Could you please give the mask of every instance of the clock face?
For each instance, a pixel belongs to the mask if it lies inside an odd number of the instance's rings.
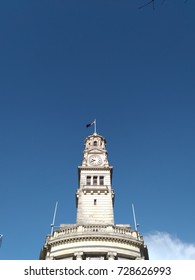
[[[90,164],[95,165],[100,165],[102,162],[101,157],[97,156],[93,155],[95,156],[91,156],[89,159]]]

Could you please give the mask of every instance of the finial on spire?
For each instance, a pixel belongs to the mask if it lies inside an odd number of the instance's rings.
[[[96,119],[94,119],[94,121],[86,125],[87,128],[93,125],[94,125],[94,134],[97,134],[96,129]]]

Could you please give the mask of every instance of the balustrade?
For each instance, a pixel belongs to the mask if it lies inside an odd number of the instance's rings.
[[[59,238],[67,236],[74,235],[90,234],[94,233],[101,234],[111,233],[115,235],[116,236],[124,236],[135,238],[140,240],[141,239],[142,239],[136,231],[132,230],[131,229],[113,225],[107,225],[109,226],[103,225],[84,225],[80,226],[78,225],[75,225],[67,227],[62,227],[59,229],[54,231],[54,235],[50,237],[52,239]]]

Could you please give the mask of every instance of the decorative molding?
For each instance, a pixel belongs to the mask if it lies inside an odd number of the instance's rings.
[[[143,241],[134,239],[132,238],[115,236],[114,233],[112,236],[106,235],[99,235],[96,233],[92,235],[86,234],[88,235],[79,235],[72,237],[67,237],[55,238],[52,240],[48,240],[48,245],[50,245],[52,247],[59,246],[59,245],[75,243],[84,242],[88,242],[92,241],[99,242],[109,242],[117,244],[123,244],[132,246],[136,247],[140,247],[143,245]]]

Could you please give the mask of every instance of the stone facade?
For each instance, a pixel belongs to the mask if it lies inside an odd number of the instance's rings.
[[[95,134],[89,135],[85,140],[85,146],[82,163],[78,168],[79,180],[79,186],[76,193],[77,219],[76,224],[64,224],[59,226],[52,234],[47,236],[45,243],[40,255],[40,259],[50,259],[57,260],[64,259],[68,260],[72,259],[79,260],[102,259],[106,260],[129,259],[148,259],[148,251],[143,239],[139,232],[131,228],[130,225],[118,225],[114,224],[114,215],[113,211],[114,205],[114,192],[112,188],[112,166],[110,166],[107,156],[106,141],[101,135]]]

